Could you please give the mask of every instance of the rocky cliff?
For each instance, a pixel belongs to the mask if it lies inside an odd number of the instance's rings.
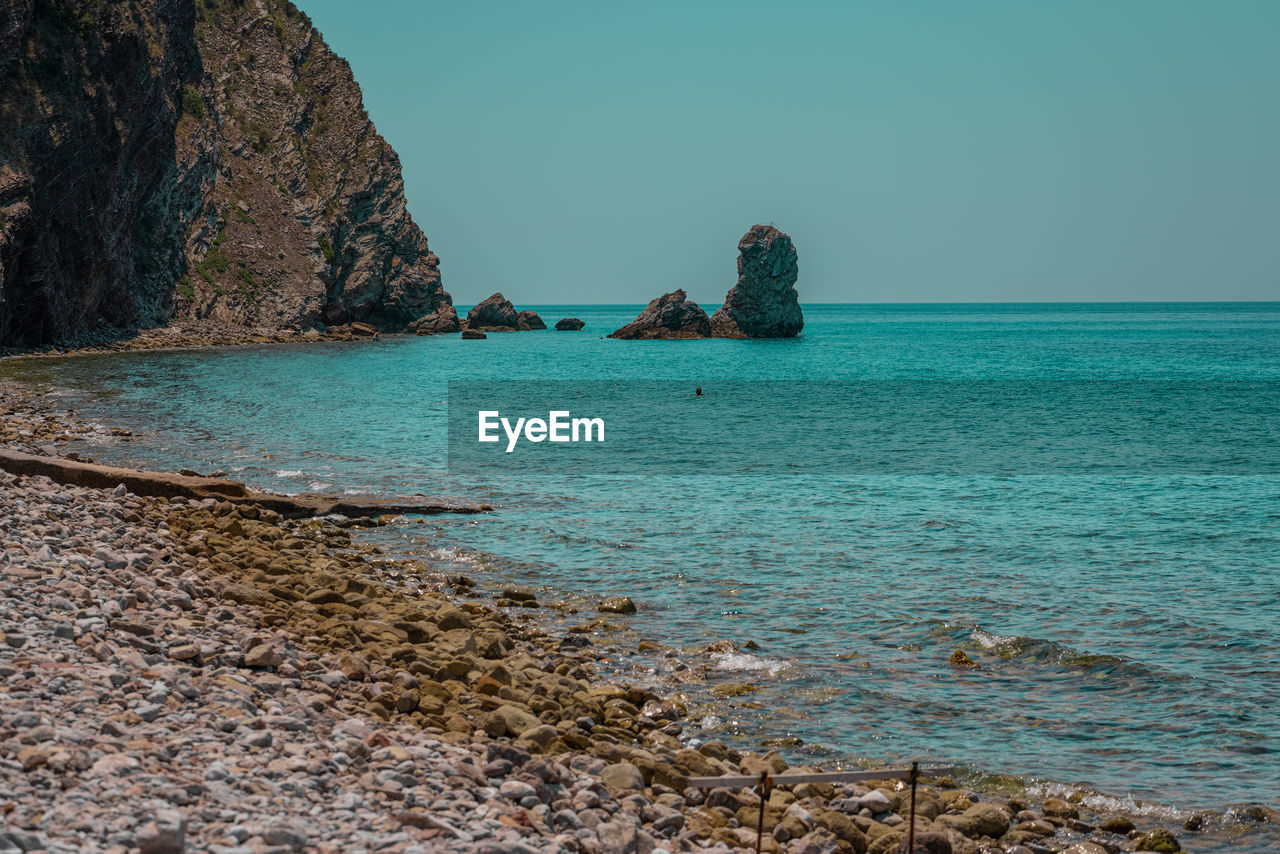
[[[278,329],[362,321],[397,330],[428,314],[435,331],[457,330],[450,297],[442,288],[438,260],[408,213],[398,157],[370,122],[348,64],[331,52],[305,15],[285,0],[8,0],[0,6],[0,346],[33,346],[98,330],[125,330],[189,319]]]
[[[725,303],[709,318],[713,337],[736,338],[796,337],[803,328],[803,316],[795,286],[798,275],[797,253],[791,238],[773,226],[755,225],[739,240],[738,283],[727,293]]]

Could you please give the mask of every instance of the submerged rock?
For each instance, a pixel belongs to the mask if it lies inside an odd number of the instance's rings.
[[[795,286],[798,274],[797,254],[791,239],[773,226],[754,225],[739,242],[738,281],[728,293],[724,304],[710,319],[712,336],[730,338],[768,338],[796,336],[803,327],[803,318]]]
[[[565,318],[558,321],[555,325],[556,331],[581,331],[585,326],[584,322],[576,318]]]
[[[622,614],[628,615],[637,613],[637,609],[633,601],[628,597],[612,597],[601,601],[598,607],[599,612],[609,613]]]
[[[705,338],[711,335],[710,321],[704,310],[696,303],[688,300],[685,290],[679,289],[652,300],[635,320],[613,332],[608,337],[618,339],[668,339]]]

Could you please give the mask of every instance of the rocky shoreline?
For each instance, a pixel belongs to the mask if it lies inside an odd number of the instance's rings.
[[[600,654],[583,633],[557,637],[478,600],[472,580],[455,574],[443,586],[413,563],[385,560],[338,516],[291,521],[266,508],[220,500],[138,496],[127,490],[58,485],[44,477],[0,475],[0,850],[144,852],[209,851],[566,851],[599,854],[753,849],[760,801],[751,791],[689,789],[689,776],[788,771],[784,757],[687,741],[678,702],[600,677]],[[994,799],[941,779],[920,787],[917,806],[917,851],[1110,854],[1123,850],[1180,851],[1174,834],[1126,816],[1095,816],[1068,800]],[[764,809],[764,851],[887,853],[904,847],[906,800],[900,781],[862,785],[806,784],[772,790]],[[30,391],[0,386],[0,444],[32,449],[91,428],[49,411]],[[514,607],[532,600],[533,592],[513,587],[502,598]]]

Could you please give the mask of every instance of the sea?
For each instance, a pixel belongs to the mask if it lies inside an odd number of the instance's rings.
[[[53,400],[87,418],[135,430],[137,441],[92,447],[96,459],[163,469],[222,470],[261,489],[399,496],[417,493],[490,503],[492,514],[410,518],[360,535],[393,557],[415,557],[442,574],[469,573],[486,594],[512,583],[532,586],[550,607],[518,613],[555,631],[586,630],[613,676],[680,696],[688,707],[684,736],[754,748],[776,743],[793,763],[872,767],[916,760],[959,767],[958,779],[976,787],[1078,795],[1094,807],[1147,815],[1175,829],[1192,814],[1207,814],[1209,833],[1185,840],[1196,851],[1280,850],[1276,826],[1250,823],[1241,805],[1280,806],[1280,303],[805,305],[803,335],[787,340],[619,341],[604,336],[635,317],[642,306],[532,306],[547,322],[580,317],[582,332],[491,333],[483,342],[444,336],[99,355],[6,362],[0,372],[43,385]],[[473,468],[450,456],[450,384],[465,382],[510,389],[524,383],[583,383],[576,409],[590,410],[592,389],[656,383],[713,397],[722,386],[792,389],[733,428],[751,454],[719,458],[692,426],[630,459],[628,468],[522,465],[518,453]],[[867,422],[865,467],[813,445],[814,423],[837,434]],[[594,604],[608,596],[630,596],[639,613],[602,620]],[[876,405],[845,410],[831,401],[845,390]],[[911,453],[915,441],[951,451],[946,461]],[[876,432],[896,441],[894,452],[878,458]],[[974,393],[1002,395],[1014,391],[975,410]],[[703,452],[676,466],[683,445]],[[953,665],[958,650],[977,666]]]

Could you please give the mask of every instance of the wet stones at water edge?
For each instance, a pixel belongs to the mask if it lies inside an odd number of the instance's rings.
[[[517,311],[511,302],[498,292],[474,306],[468,313],[463,325],[464,330],[483,332],[498,332],[544,330],[546,325],[537,314],[530,310]]]

